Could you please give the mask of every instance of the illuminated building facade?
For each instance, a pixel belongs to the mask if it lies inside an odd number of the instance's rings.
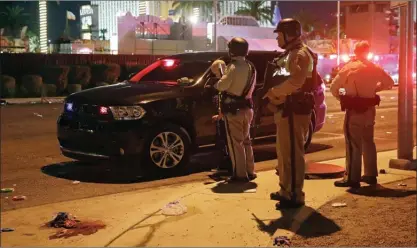
[[[125,14],[123,13],[130,12],[134,16],[147,15],[151,15],[164,18],[168,17],[168,12],[169,8],[172,4],[172,1],[91,1],[91,5],[96,5],[98,8],[98,30],[107,29],[107,37],[117,35],[117,17]]]
[[[40,27],[39,25],[40,34],[39,32],[40,45],[40,49],[41,53],[47,53],[48,49],[47,27],[47,1],[45,0],[40,0],[39,3],[39,21]]]
[[[80,7],[81,32],[81,38],[87,40],[98,40],[99,38],[98,16],[98,6],[96,5],[84,5]]]

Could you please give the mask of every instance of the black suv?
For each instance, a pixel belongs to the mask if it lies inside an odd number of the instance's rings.
[[[216,112],[216,108],[213,102],[213,98],[217,93],[212,86],[217,81],[211,71],[210,66],[215,59],[228,57],[226,53],[212,52],[198,52],[181,54],[165,57],[158,60],[135,75],[128,81],[108,86],[99,87],[72,94],[66,98],[64,109],[58,120],[58,138],[62,155],[79,160],[123,158],[129,158],[148,169],[164,172],[171,172],[183,169],[187,166],[191,154],[200,146],[214,144],[216,131],[215,125],[211,118]],[[253,136],[261,137],[275,135],[276,129],[273,119],[273,115],[260,102],[260,94],[256,93],[264,86],[263,77],[267,62],[278,56],[279,52],[251,52],[248,56],[249,60],[253,62],[257,70],[257,81],[254,99],[256,108],[254,121],[252,125]],[[310,143],[312,134],[321,129],[324,123],[326,111],[324,96],[325,84],[315,90],[316,102],[316,109],[311,122],[309,136],[306,141],[306,148]]]

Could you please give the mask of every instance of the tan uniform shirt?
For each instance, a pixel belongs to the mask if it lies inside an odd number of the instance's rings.
[[[227,67],[225,73],[221,78],[218,83],[213,86],[218,90],[222,92],[224,91],[232,95],[241,96],[246,87],[248,82],[249,70],[249,65],[246,61],[244,57],[235,57]],[[247,99],[251,98],[255,86],[255,82],[254,82],[246,97]],[[254,80],[256,80],[256,76],[255,74]]]
[[[333,80],[330,89],[332,95],[339,99],[339,89],[344,88],[347,96],[356,96],[366,98],[373,98],[378,91],[386,90],[391,89],[394,84],[393,80],[388,73],[385,72],[382,68],[367,61],[356,60],[349,63],[344,66]]]
[[[312,71],[313,67],[313,61],[309,53],[306,48],[300,48],[296,49],[292,49],[289,53],[287,60],[287,65],[289,76],[289,78],[281,84],[270,89],[267,95],[269,99],[274,105],[278,105],[284,103],[287,95],[294,93],[301,89],[307,77],[311,76]]]

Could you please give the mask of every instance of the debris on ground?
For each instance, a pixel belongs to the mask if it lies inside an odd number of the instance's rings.
[[[43,115],[37,113],[33,113],[35,116],[40,117],[41,117],[42,119]]]
[[[2,105],[2,106],[7,104],[7,102],[5,100],[1,99],[0,101],[0,105]]]
[[[384,174],[386,174],[386,170],[384,169],[380,169],[379,173]]]
[[[72,184],[80,184],[80,181],[73,181]]]
[[[245,193],[256,193],[257,191],[257,189],[255,188],[251,189],[248,189],[243,192]]]
[[[333,202],[332,207],[345,207],[348,205],[345,203],[334,203]]]
[[[183,205],[177,200],[169,203],[162,208],[162,214],[169,216],[176,216],[181,215],[187,213],[187,207]]]
[[[400,184],[397,185],[399,186],[403,186],[403,187],[408,185],[404,183],[400,183]]]
[[[7,193],[14,192],[14,188],[3,188],[2,190],[1,188],[1,193]]]
[[[392,132],[385,132],[388,134],[392,134]]]
[[[1,228],[1,232],[12,232],[15,230],[12,228]]]
[[[71,228],[75,227],[75,225],[80,221],[76,219],[76,217],[66,212],[58,212],[52,221],[48,223],[49,227],[60,228]]]
[[[382,119],[386,118],[384,117],[386,116],[381,116]]]
[[[275,238],[274,237],[274,241],[273,245],[275,246],[284,247],[289,247],[290,245],[290,241],[287,236],[279,236]]]
[[[20,195],[22,196],[15,196],[11,199],[14,201],[20,201],[25,200],[28,198],[25,196]]]
[[[60,212],[56,214],[53,220],[47,223],[45,226],[55,228],[61,228],[57,232],[49,237],[49,239],[67,238],[79,235],[79,234],[86,235],[90,235],[95,233],[99,230],[104,228],[107,226],[101,221],[82,221],[78,220],[75,216],[66,212]]]

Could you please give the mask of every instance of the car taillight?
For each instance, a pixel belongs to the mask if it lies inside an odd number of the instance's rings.
[[[106,107],[101,106],[99,109],[99,113],[102,115],[107,115],[108,113],[108,108]]]

